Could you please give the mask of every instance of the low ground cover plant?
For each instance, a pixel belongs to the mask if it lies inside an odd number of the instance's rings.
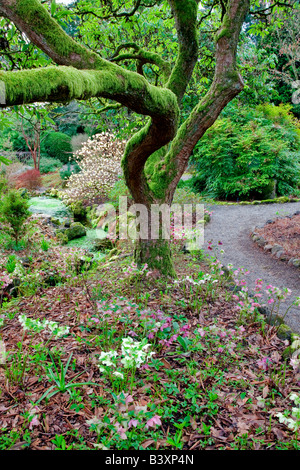
[[[5,358],[1,374],[0,449],[13,449],[17,447],[35,449],[154,449],[185,450],[218,449],[299,449],[298,428],[298,385],[300,369],[299,340],[296,336],[280,338],[280,325],[267,323],[258,308],[264,303],[271,306],[274,318],[280,303],[286,302],[288,310],[289,291],[265,285],[258,279],[253,297],[247,289],[247,270],[227,266],[225,270],[215,248],[210,245],[212,256],[206,261],[201,257],[176,251],[178,280],[165,282],[155,278],[146,266],[137,271],[129,256],[113,262],[107,261],[77,276],[65,274],[56,286],[46,287],[38,277],[36,293],[6,303],[0,312],[1,324],[0,328],[1,340],[5,347]],[[7,257],[2,280],[11,275],[14,259]],[[233,290],[226,289],[229,272]],[[62,252],[58,265],[67,257]]]

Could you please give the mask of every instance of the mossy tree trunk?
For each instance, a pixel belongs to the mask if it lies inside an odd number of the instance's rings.
[[[144,205],[150,210],[151,204],[172,203],[174,192],[179,181],[186,168],[193,149],[200,138],[215,121],[226,104],[242,90],[243,84],[236,68],[236,53],[238,40],[243,22],[249,10],[249,0],[230,0],[220,3],[222,10],[221,26],[216,35],[216,62],[214,78],[210,89],[194,108],[189,117],[178,130],[181,102],[191,78],[199,53],[197,18],[200,0],[168,0],[175,22],[179,47],[176,62],[173,68],[157,54],[147,52],[135,46],[133,54],[119,54],[124,45],[109,62],[70,38],[51,16],[39,0],[0,0],[0,15],[10,19],[33,43],[50,57],[57,66],[10,72],[0,72],[0,90],[5,90],[5,102],[0,107],[37,102],[57,102],[98,97],[112,99],[138,113],[149,117],[147,125],[132,137],[127,145],[122,163],[126,182],[135,202]],[[145,263],[162,274],[175,276],[168,240],[141,239],[136,247],[135,256],[140,265]],[[151,85],[142,74],[142,65],[147,63],[155,64],[160,68],[164,83],[164,88]],[[137,73],[124,69],[117,62],[130,58],[138,61]]]
[[[175,278],[176,274],[172,257],[172,254],[169,240],[160,239],[158,240],[146,239],[148,240],[138,239],[134,254],[136,262],[140,267],[147,264],[147,269],[149,269],[153,275],[157,274],[166,277],[171,277]]]
[[[135,202],[143,204],[149,207],[153,204],[167,204],[171,206],[175,190],[180,179],[187,167],[189,158],[195,146],[204,133],[215,121],[222,110],[243,88],[243,82],[236,68],[236,57],[237,45],[241,27],[249,8],[249,1],[232,1],[228,2],[222,25],[216,36],[216,66],[213,82],[209,90],[192,112],[188,119],[181,125],[169,146],[160,145],[157,152],[153,145],[149,156],[148,138],[149,140],[154,129],[149,124],[140,131],[137,138],[132,140],[127,147],[123,161],[123,168],[126,182]],[[176,95],[179,108],[195,66],[198,57],[198,46],[196,25],[197,21],[197,9],[198,3],[193,0],[182,2],[175,0],[169,0],[176,22],[179,44],[179,51],[176,63],[165,86]],[[149,268],[160,271],[162,275],[175,277],[175,272],[172,260],[170,244],[166,239],[151,240],[150,234],[148,240],[140,240],[135,251],[135,257],[138,264],[148,263]],[[161,137],[164,133],[164,129],[158,128],[154,131],[156,143]],[[151,167],[151,171],[147,173],[147,164],[152,158],[155,163]]]

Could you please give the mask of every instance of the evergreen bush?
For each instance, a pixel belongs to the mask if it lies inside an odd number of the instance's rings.
[[[19,191],[15,190],[12,190],[5,194],[1,201],[1,222],[5,223],[3,230],[9,233],[14,239],[17,247],[19,241],[21,237],[25,232],[26,228],[24,224],[27,219],[30,215],[29,208],[29,203],[27,199],[22,197]]]
[[[48,134],[43,144],[44,150],[50,157],[60,160],[63,164],[68,163],[72,155],[71,137],[63,133],[59,132],[55,132]]]

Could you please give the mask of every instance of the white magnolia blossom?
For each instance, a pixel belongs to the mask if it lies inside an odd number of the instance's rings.
[[[75,153],[75,158],[81,170],[78,174],[72,174],[68,181],[63,197],[66,202],[71,203],[80,200],[94,199],[98,196],[107,194],[113,186],[121,172],[121,159],[124,152],[126,141],[116,140],[111,133],[101,133],[95,135],[84,143],[81,149]]]

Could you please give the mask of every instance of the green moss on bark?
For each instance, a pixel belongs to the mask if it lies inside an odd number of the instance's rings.
[[[49,45],[56,55],[62,58],[55,63],[64,64],[69,63],[75,67],[82,68],[96,68],[102,60],[98,55],[90,51],[83,46],[77,43],[70,37],[69,37],[56,21],[52,18],[46,8],[41,4],[39,0],[17,0],[10,8],[14,16],[20,19],[24,29],[30,28],[34,33],[42,38],[45,46]],[[36,42],[38,45],[38,38]]]
[[[172,257],[169,240],[158,239],[160,240],[139,240],[137,243],[134,254],[135,260],[138,266],[143,266],[146,262],[148,265],[148,269],[152,271],[158,271],[162,276],[175,278],[176,274],[173,262]]]
[[[171,181],[172,181],[175,169],[175,159],[172,158],[168,160],[165,158],[169,148],[169,146],[165,146],[160,149],[151,155],[151,156],[147,161],[145,168],[146,177],[150,188],[154,195],[156,199],[160,200],[164,200],[167,193],[167,189]]]
[[[175,65],[166,86],[175,93],[178,99],[178,103],[180,103],[191,77],[198,55],[198,50],[199,46],[198,41],[197,22],[198,2],[194,0],[188,0],[184,1],[178,0],[170,0],[170,3],[175,19],[179,45],[179,51]]]
[[[75,99],[85,99],[100,96],[116,100],[139,113],[156,117],[157,119],[164,118],[176,123],[179,112],[175,95],[169,90],[153,86],[137,73],[127,71],[113,64],[101,70],[79,70],[70,66],[51,66],[43,68],[13,72],[0,72],[0,80],[5,84],[6,98],[6,106],[43,101],[55,102],[60,101],[69,101]]]

